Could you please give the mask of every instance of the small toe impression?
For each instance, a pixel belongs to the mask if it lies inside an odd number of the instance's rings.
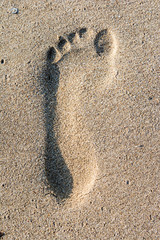
[[[57,46],[62,55],[63,55],[67,54],[70,50],[71,49],[71,45],[68,40],[61,36],[59,38],[58,46]]]
[[[97,53],[100,57],[103,53],[108,54],[110,52],[112,45],[112,40],[109,34],[107,29],[105,29],[101,31],[96,35],[94,42],[94,45]]]
[[[47,53],[47,61],[52,63],[55,64],[62,59],[62,57],[70,51],[71,47],[71,45],[68,40],[67,41],[64,37],[60,36],[59,39],[58,43],[57,43],[56,47],[53,47],[49,48],[48,52]]]
[[[54,47],[50,47],[47,52],[47,61],[51,63],[56,64],[62,57],[61,53]]]
[[[58,47],[60,51],[62,50],[64,46],[67,42],[67,40],[61,36],[60,35],[59,40]]]
[[[72,43],[73,43],[73,39],[74,39],[76,33],[74,32],[70,33],[68,36],[68,40]]]
[[[54,47],[50,47],[48,51],[47,52],[47,61],[52,62],[55,60],[56,55],[56,51]]]
[[[81,39],[85,34],[87,32],[87,28],[83,28],[79,30],[79,35]]]

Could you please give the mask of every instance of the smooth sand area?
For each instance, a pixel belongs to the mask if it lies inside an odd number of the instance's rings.
[[[1,57],[0,61],[1,79],[1,136],[2,140],[1,175],[1,216],[0,239],[36,239],[76,240],[83,239],[120,240],[159,239],[160,233],[159,227],[160,219],[159,200],[160,168],[158,144],[159,128],[159,65],[158,55],[160,50],[158,20],[159,22],[158,1],[109,1],[95,0],[37,1],[1,1]],[[18,13],[13,15],[13,7],[18,8]]]

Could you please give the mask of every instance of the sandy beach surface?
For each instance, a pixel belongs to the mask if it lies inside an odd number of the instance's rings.
[[[1,211],[0,238],[6,240],[19,240],[23,239],[34,240],[65,240],[84,240],[88,239],[93,240],[156,240],[160,239],[160,200],[159,121],[159,92],[160,88],[159,77],[159,53],[160,49],[159,38],[159,9],[160,5],[158,0],[135,1],[73,0],[43,0],[26,1],[10,0],[6,1],[1,0],[1,49],[0,53],[1,99],[1,174],[0,178],[1,192]]]

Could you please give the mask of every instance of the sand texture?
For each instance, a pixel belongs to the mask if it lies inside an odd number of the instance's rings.
[[[0,61],[1,91],[1,181],[1,211],[0,238],[6,240],[19,239],[38,240],[51,239],[58,240],[85,239],[98,240],[141,240],[160,239],[160,189],[159,116],[160,76],[158,55],[160,50],[159,37],[159,14],[158,9],[160,5],[157,1],[129,1],[79,0],[53,1],[49,0],[7,1],[1,0],[1,57]],[[18,13],[13,13],[13,7],[18,8]]]

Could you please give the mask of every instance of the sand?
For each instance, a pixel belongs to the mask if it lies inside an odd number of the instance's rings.
[[[1,36],[1,129],[2,146],[1,163],[1,224],[0,231],[5,234],[1,239],[110,239],[124,239],[129,240],[136,239],[159,239],[160,234],[159,199],[160,168],[158,142],[159,138],[159,81],[158,56],[159,52],[158,1],[77,1],[36,1],[2,1]],[[17,14],[12,13],[13,6],[19,9]]]

